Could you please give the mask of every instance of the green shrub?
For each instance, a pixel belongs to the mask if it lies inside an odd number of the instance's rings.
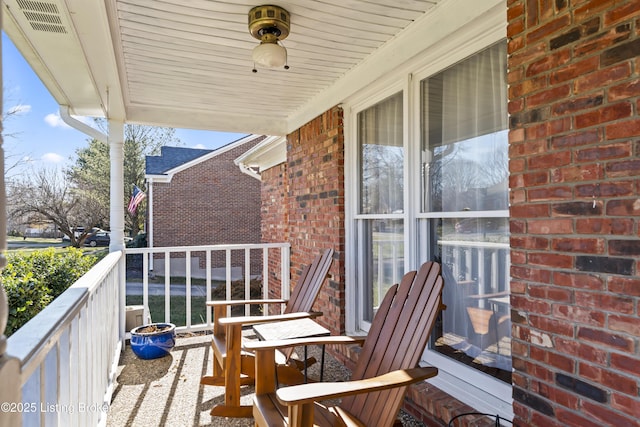
[[[84,274],[96,263],[97,257],[83,254],[81,250],[74,248],[69,248],[64,251],[58,251],[50,248],[43,250],[26,253],[20,252],[9,254],[7,266],[2,273],[2,282],[8,295],[10,312],[6,334],[9,335],[33,317],[55,298],[61,294]]]
[[[31,273],[22,276],[18,276],[14,274],[6,274],[6,269],[2,276],[2,282],[8,299],[9,313],[5,335],[9,336],[36,315],[45,307],[49,304],[52,298],[49,294],[49,289],[43,285],[42,281],[35,279]]]

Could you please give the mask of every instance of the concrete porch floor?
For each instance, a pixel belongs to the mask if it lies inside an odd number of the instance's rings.
[[[224,398],[224,387],[204,386],[199,385],[200,378],[212,371],[212,354],[210,346],[210,336],[185,334],[178,337],[176,345],[169,356],[153,360],[141,360],[136,357],[128,344],[120,360],[115,388],[107,419],[107,427],[136,426],[173,426],[177,427],[194,426],[254,426],[253,419],[238,419],[211,417],[208,412],[215,404],[222,403]],[[325,381],[339,381],[347,379],[350,373],[343,365],[327,354],[325,362]],[[241,403],[250,405],[253,398],[253,387],[243,387]],[[402,425],[415,427],[424,425],[407,414],[401,413]],[[319,378],[319,362],[309,369],[309,377]],[[318,347],[309,347],[309,354],[320,360],[320,352]],[[250,329],[244,333],[250,338]]]

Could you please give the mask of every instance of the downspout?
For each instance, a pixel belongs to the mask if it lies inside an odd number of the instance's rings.
[[[69,107],[61,104],[59,111],[60,118],[68,125],[73,128],[91,137],[92,138],[100,141],[106,143],[108,142],[108,136],[96,129],[90,126],[71,116],[69,111]]]

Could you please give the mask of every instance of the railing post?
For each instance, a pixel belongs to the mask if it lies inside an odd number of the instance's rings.
[[[21,425],[21,413],[17,410],[21,397],[20,365],[18,360],[7,353],[7,340],[4,332],[6,328],[9,310],[7,296],[4,290],[4,286],[0,281],[0,384],[4,384],[0,389],[0,427],[12,427]],[[0,271],[5,267],[6,261],[4,254],[6,247],[6,198],[4,176],[4,154],[2,134],[2,106],[0,103],[0,159],[0,196],[2,208],[0,212]],[[1,62],[0,59],[0,95],[2,94]],[[0,27],[2,27],[2,16],[0,12]],[[2,47],[0,42],[0,58],[1,58]]]
[[[13,427],[21,425],[21,414],[18,410],[18,404],[21,399],[21,392],[20,365],[18,359],[9,355],[6,351],[7,345],[7,340],[4,334],[7,322],[8,314],[8,307],[7,298],[4,290],[4,286],[0,284],[0,383],[4,384],[0,389],[0,427]],[[5,263],[4,255],[0,255],[0,262],[3,268]]]

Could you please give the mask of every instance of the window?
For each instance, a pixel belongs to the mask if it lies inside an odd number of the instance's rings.
[[[405,150],[403,140],[403,92],[399,92],[357,114],[360,201],[358,227],[359,281],[361,285],[360,302],[361,322],[370,323],[377,308],[388,288],[398,282],[404,273],[404,255],[403,220],[396,218],[403,213],[403,196]]]
[[[478,409],[509,415],[511,408],[511,328],[509,298],[508,155],[508,130],[506,64],[506,44],[501,42],[450,61],[437,68],[425,59],[424,68],[408,77],[399,72],[384,95],[380,86],[352,105],[351,126],[354,143],[349,150],[353,173],[348,187],[358,194],[350,208],[352,221],[348,237],[353,259],[351,314],[355,312],[352,324],[355,329],[367,330],[378,305],[389,286],[399,282],[405,271],[418,268],[425,261],[436,260],[441,263],[445,280],[444,301],[448,308],[441,315],[423,360],[440,368],[440,374],[431,382]]]
[[[509,287],[508,166],[506,47],[500,43],[473,56],[444,71],[423,80],[420,85],[421,110],[422,194],[422,211],[419,219],[424,257],[438,260],[442,265],[446,285],[442,299],[447,306],[432,336],[431,349],[511,384]]]

